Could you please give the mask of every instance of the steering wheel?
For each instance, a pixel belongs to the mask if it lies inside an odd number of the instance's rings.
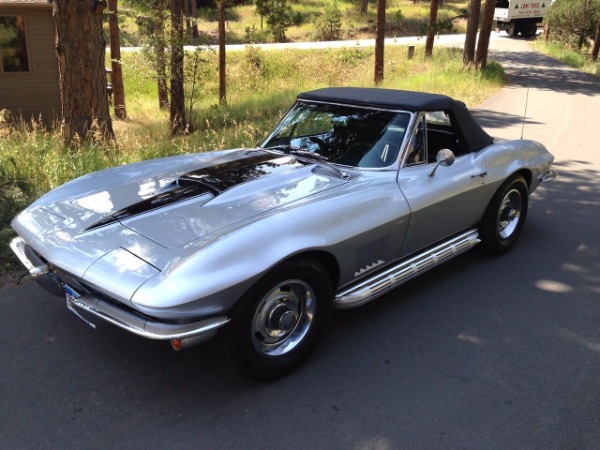
[[[315,143],[320,146],[320,151],[327,150],[329,150],[329,145],[322,139],[315,136],[311,136],[307,138],[309,139],[309,140]]]

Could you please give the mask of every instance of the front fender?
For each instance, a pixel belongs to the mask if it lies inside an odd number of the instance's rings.
[[[388,183],[385,189],[376,183],[371,187],[359,191],[324,195],[319,201],[304,200],[296,204],[265,214],[260,219],[215,236],[203,242],[190,243],[187,260],[174,263],[142,285],[134,295],[132,301],[137,308],[150,314],[163,317],[176,311],[176,317],[206,314],[225,314],[249,287],[267,272],[284,260],[300,253],[315,251],[327,252],[335,258],[341,269],[342,284],[356,269],[356,249],[361,245],[375,240],[380,236],[397,236],[390,244],[390,254],[399,253],[409,216],[408,204],[394,183]]]

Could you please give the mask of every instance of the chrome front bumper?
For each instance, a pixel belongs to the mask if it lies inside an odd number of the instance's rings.
[[[217,329],[229,322],[229,317],[216,317],[195,322],[179,324],[159,322],[145,319],[110,303],[89,295],[83,295],[77,298],[71,297],[67,300],[71,306],[91,314],[127,331],[145,338],[163,340],[180,339],[203,336],[208,340],[216,333]]]
[[[538,175],[538,180],[542,183],[550,181],[556,178],[557,176],[557,172],[553,170],[548,170],[540,175],[539,177]]]
[[[36,277],[43,275],[49,272],[48,266],[33,253],[25,242],[21,237],[15,237],[10,243],[10,247],[21,262],[29,272],[31,276]]]
[[[21,237],[15,237],[9,245],[21,262],[38,283],[46,290],[53,294],[66,298],[70,310],[76,309],[90,314],[132,333],[146,338],[164,340],[192,338],[201,338],[209,339],[216,333],[217,329],[228,323],[230,319],[225,316],[215,317],[193,322],[181,323],[168,323],[147,318],[117,304],[109,302],[88,294],[76,296],[70,294],[66,295],[65,286],[69,286],[70,290],[74,289],[60,279],[45,262],[36,255]],[[86,323],[93,325],[75,311],[72,311]]]

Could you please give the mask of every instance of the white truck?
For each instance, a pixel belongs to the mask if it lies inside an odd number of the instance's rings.
[[[538,0],[534,1],[518,0],[497,0],[494,15],[494,20],[497,31],[504,30],[511,36],[516,36],[520,33],[522,36],[529,37],[535,35],[538,27],[541,23],[544,15],[550,6],[555,0]]]

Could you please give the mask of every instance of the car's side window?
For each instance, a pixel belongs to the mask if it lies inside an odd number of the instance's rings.
[[[420,164],[427,164],[427,138],[425,120],[425,115],[421,114],[418,119],[414,133],[409,143],[406,161],[406,166],[412,166]]]
[[[465,153],[463,147],[460,143],[458,134],[452,122],[451,117],[447,111],[433,111],[425,113],[426,121],[427,139],[429,163],[434,163],[437,153],[443,149],[450,149],[457,157]]]

